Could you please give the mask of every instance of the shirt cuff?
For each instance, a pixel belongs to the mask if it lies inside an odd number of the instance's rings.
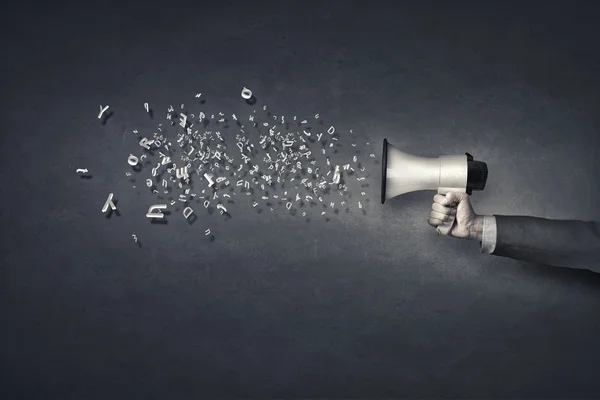
[[[496,219],[494,215],[490,216],[484,216],[483,221],[482,237],[481,246],[481,252],[490,254],[494,252],[496,246],[497,238],[497,228]]]

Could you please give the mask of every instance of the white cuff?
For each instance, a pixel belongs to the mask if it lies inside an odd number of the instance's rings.
[[[482,237],[481,248],[481,252],[490,254],[494,252],[496,246],[497,238],[497,228],[496,219],[494,215],[490,216],[484,216],[483,221]]]

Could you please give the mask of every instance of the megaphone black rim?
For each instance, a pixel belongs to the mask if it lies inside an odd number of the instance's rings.
[[[385,203],[386,193],[387,171],[387,148],[388,144],[387,139],[384,138],[383,142],[382,161],[382,169],[381,192],[381,203],[383,204]]]

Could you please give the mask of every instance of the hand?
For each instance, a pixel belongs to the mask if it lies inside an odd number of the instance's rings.
[[[469,196],[465,193],[452,192],[445,195],[436,194],[433,200],[432,209],[428,221],[429,225],[436,228],[444,222],[449,220],[449,216],[455,215],[456,219],[455,223],[447,235],[452,237],[481,240],[483,224],[483,216],[477,215],[474,210],[469,200]]]

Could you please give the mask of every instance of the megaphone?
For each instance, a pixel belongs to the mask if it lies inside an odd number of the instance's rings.
[[[469,153],[462,155],[442,155],[438,157],[421,157],[403,152],[388,143],[386,138],[383,142],[382,165],[381,198],[381,204],[392,198],[409,192],[425,190],[436,190],[440,194],[444,195],[450,192],[459,192],[471,195],[473,190],[481,191],[485,188],[488,172],[487,163],[480,161],[475,161]],[[449,232],[455,221],[454,216],[451,216],[451,220],[438,227],[439,231],[445,235]]]

